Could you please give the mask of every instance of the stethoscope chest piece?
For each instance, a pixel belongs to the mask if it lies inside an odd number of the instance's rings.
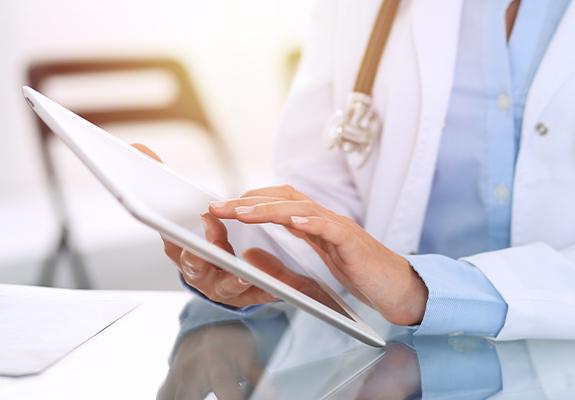
[[[400,0],[382,0],[380,8],[374,24],[371,33],[355,82],[353,90],[349,95],[344,108],[336,112],[334,116],[329,122],[327,129],[327,134],[330,148],[340,149],[347,154],[347,159],[353,167],[360,168],[365,164],[373,150],[382,132],[382,122],[374,108],[372,95],[376,75],[396,15],[399,7]]]
[[[330,149],[339,148],[348,155],[348,159],[354,167],[359,168],[363,166],[369,157],[382,131],[382,123],[376,111],[374,110],[372,97],[363,93],[353,92],[349,94],[345,107],[337,111],[327,127],[327,133]]]

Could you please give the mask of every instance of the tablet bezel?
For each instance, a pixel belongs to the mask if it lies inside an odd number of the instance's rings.
[[[176,244],[193,252],[224,270],[249,281],[260,288],[285,301],[340,329],[361,341],[375,347],[385,347],[385,341],[363,322],[354,320],[346,317],[239,258],[202,239],[190,231],[163,217],[148,207],[128,191],[116,186],[112,180],[84,153],[81,147],[77,145],[73,132],[68,132],[59,121],[61,118],[74,119],[82,129],[95,129],[112,137],[118,145],[126,146],[130,151],[138,152],[130,146],[48,98],[30,87],[23,87],[24,97],[35,112],[80,160],[113,195],[136,219],[159,232],[165,237]],[[158,163],[158,168],[163,168],[174,174],[170,169]]]

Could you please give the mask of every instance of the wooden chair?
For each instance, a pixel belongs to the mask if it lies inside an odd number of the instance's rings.
[[[228,151],[221,137],[214,129],[205,113],[199,97],[184,67],[177,61],[167,58],[141,58],[137,59],[92,59],[34,63],[28,70],[28,81],[30,86],[40,91],[49,79],[57,77],[68,77],[95,73],[157,71],[168,74],[178,86],[177,94],[170,102],[158,106],[130,107],[120,109],[72,110],[96,125],[103,125],[111,123],[132,123],[166,121],[187,121],[199,127],[209,136],[214,146],[219,161],[226,172],[226,184],[232,191],[235,186],[237,177]],[[78,288],[88,288],[92,287],[85,263],[80,253],[70,245],[70,221],[65,202],[63,191],[58,179],[54,161],[51,155],[49,144],[52,136],[50,129],[37,117],[38,129],[40,137],[42,159],[46,172],[52,198],[59,222],[59,237],[54,250],[44,262],[38,284],[45,286],[53,286],[59,258],[66,254],[72,267],[72,272]]]

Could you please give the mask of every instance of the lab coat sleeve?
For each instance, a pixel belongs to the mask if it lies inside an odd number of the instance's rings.
[[[483,272],[508,304],[508,310],[504,326],[497,336],[497,340],[511,340],[533,338],[564,339],[575,339],[575,268],[575,245],[558,251],[545,243],[534,243],[496,251],[484,253],[464,258]]]
[[[481,271],[474,266],[464,261],[452,259],[441,255],[430,254],[410,256],[406,257],[412,266],[420,276],[426,285],[429,293],[424,316],[422,323],[416,328],[414,335],[440,335],[457,333],[495,337],[500,331],[506,319],[507,305],[501,296]]]
[[[339,2],[332,0],[319,0],[312,17],[311,26],[305,43],[301,63],[285,107],[276,143],[275,160],[276,173],[280,181],[291,185],[327,208],[360,221],[363,207],[353,183],[348,166],[341,152],[328,149],[324,134],[327,123],[334,113],[333,86],[333,74],[336,22]]]

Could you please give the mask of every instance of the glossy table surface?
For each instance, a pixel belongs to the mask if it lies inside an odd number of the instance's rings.
[[[385,350],[369,347],[309,315],[284,305],[263,306],[248,316],[229,311],[186,293],[132,292],[124,295],[140,298],[142,305],[40,375],[26,378],[0,378],[0,398],[5,399],[207,399],[411,399],[422,398],[455,399],[575,399],[575,341],[523,341],[499,343],[479,338],[462,336],[414,337],[408,329],[392,326],[379,319],[376,329],[389,341]]]

